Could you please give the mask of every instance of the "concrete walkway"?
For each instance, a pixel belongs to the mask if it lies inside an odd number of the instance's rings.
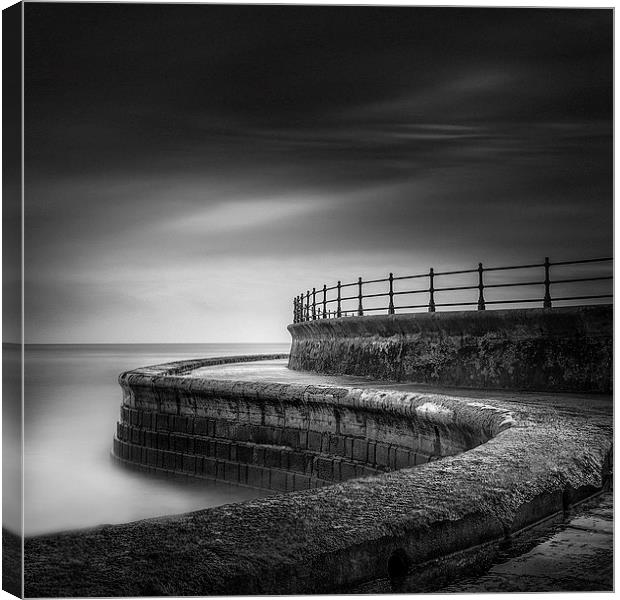
[[[489,569],[484,573],[458,579],[449,585],[431,591],[433,593],[454,594],[526,592],[530,593],[551,592],[610,592],[614,589],[613,570],[613,492],[606,492],[573,509],[573,515],[568,521],[540,531],[530,530],[516,537],[510,547],[500,552]],[[361,586],[352,592],[362,594],[373,594],[408,593],[416,590],[409,587],[408,579],[394,583],[387,579],[381,579]]]
[[[584,405],[590,413],[611,416],[613,411],[613,399],[611,395],[577,393],[523,392],[508,390],[488,390],[446,387],[432,385],[408,383],[396,383],[376,380],[365,377],[342,375],[325,375],[288,369],[286,359],[276,359],[251,362],[224,364],[197,368],[183,377],[230,381],[239,381],[311,385],[339,385],[363,388],[380,389],[437,394],[461,398],[494,399],[503,402],[518,403],[521,408],[530,405],[539,405],[543,401],[545,405],[561,408],[564,414],[583,415]]]
[[[565,524],[556,527],[532,548],[516,547],[502,557],[482,576],[462,580],[437,591],[443,593],[511,592],[613,591],[613,492],[607,492],[576,509],[573,517]]]
[[[613,587],[613,492],[607,492],[574,509],[573,516],[568,521],[536,535],[533,531],[517,537],[511,547],[498,557],[493,566],[483,575],[465,579],[438,590],[442,593],[580,591],[611,591]],[[584,406],[592,414],[612,416],[613,402],[611,395],[524,392],[454,388],[405,383],[393,383],[352,376],[331,376],[289,370],[285,359],[237,364],[230,364],[199,368],[185,376],[234,381],[257,381],[273,383],[293,383],[305,385],[340,385],[438,394],[463,398],[493,399],[508,404],[518,404],[521,409],[542,404],[558,407],[565,414],[583,415]],[[393,590],[388,580],[366,585],[362,591],[374,593],[407,592],[406,587]]]

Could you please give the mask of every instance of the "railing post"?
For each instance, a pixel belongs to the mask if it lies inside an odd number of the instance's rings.
[[[327,301],[326,300],[327,288],[326,284],[324,284],[323,289],[323,317],[324,319],[327,318],[327,312],[326,305]]]
[[[298,308],[298,322],[303,322],[304,320],[304,316],[303,297],[303,293],[298,296],[299,301]]]
[[[297,298],[294,298],[293,301],[293,323],[297,323],[297,309],[298,311],[297,302]]]
[[[545,269],[545,279],[544,283],[545,287],[545,294],[543,304],[544,308],[552,308],[552,302],[550,292],[550,278],[549,274],[550,268],[549,257],[545,257],[544,267]]]
[[[363,316],[362,293],[362,279],[360,276],[358,279],[358,316]]]
[[[389,275],[389,301],[388,314],[394,314],[395,312],[393,300],[393,275],[391,272]]]
[[[312,295],[312,320],[316,320],[316,290],[313,286]]]
[[[337,286],[337,309],[336,314],[337,318],[341,318],[341,281],[338,281]]]
[[[310,292],[311,291],[307,290],[306,297],[306,321],[309,321],[310,319]]]
[[[429,273],[429,293],[430,295],[428,311],[431,312],[435,312],[436,308],[434,298],[434,272],[433,268],[430,268]]]
[[[483,292],[484,287],[483,282],[483,270],[482,263],[479,263],[478,270],[479,281],[478,285],[479,291],[478,310],[485,310],[485,302]]]

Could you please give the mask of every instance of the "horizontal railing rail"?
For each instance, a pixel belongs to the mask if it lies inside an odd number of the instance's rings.
[[[384,311],[393,315],[397,310],[426,309],[430,312],[435,312],[437,308],[462,306],[467,307],[474,306],[479,310],[485,310],[490,305],[541,303],[543,308],[551,308],[559,302],[570,302],[580,300],[600,300],[613,297],[613,293],[584,293],[592,290],[580,288],[571,292],[558,292],[552,297],[552,286],[561,286],[613,280],[613,257],[608,257],[569,261],[551,262],[547,256],[543,262],[499,267],[484,267],[480,262],[477,268],[436,272],[432,267],[425,273],[395,277],[391,272],[387,278],[364,280],[360,276],[356,282],[340,283],[329,287],[325,284],[320,288],[313,288],[293,298],[293,322],[297,323],[319,319],[357,316]],[[538,285],[543,297],[527,298],[491,298],[485,297],[485,290],[494,290]],[[535,279],[536,275],[530,276],[525,281],[485,282],[484,274],[519,270],[540,269],[541,279]],[[551,280],[551,268],[587,265],[588,270],[596,263],[609,269],[609,274],[592,273],[582,277],[569,273]],[[428,288],[394,290],[394,282],[424,278],[428,279]],[[477,274],[476,281],[470,284],[457,281],[448,281],[440,287],[436,287],[434,278],[459,276]],[[396,305],[395,298],[414,294],[428,294],[428,302],[424,303]],[[473,298],[448,298],[444,301],[436,301],[436,294],[468,292],[477,291]],[[386,290],[381,292],[364,293],[364,286],[386,283]],[[387,305],[371,306],[365,301],[387,297]],[[357,295],[343,295],[343,288],[357,287]],[[342,304],[355,302],[357,306],[347,307]],[[336,296],[328,298],[329,292],[335,292]]]

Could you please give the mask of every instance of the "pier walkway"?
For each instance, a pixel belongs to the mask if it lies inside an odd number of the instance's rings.
[[[437,591],[444,593],[507,592],[550,592],[609,591],[613,590],[613,492],[607,492],[576,508],[573,516],[565,523],[557,526],[532,545],[518,545],[503,557],[499,556],[494,565],[482,576],[464,579]]]
[[[438,591],[445,593],[577,591],[611,591],[613,587],[613,492],[607,492],[575,508],[565,522],[557,524],[536,535],[534,531],[517,537],[510,548],[498,557],[487,573],[458,581]],[[438,394],[466,399],[479,399],[517,405],[522,409],[542,403],[556,407],[563,413],[583,414],[583,410],[601,415],[612,415],[612,397],[608,395],[524,392],[452,388],[406,383],[394,383],[353,376],[333,376],[288,370],[286,359],[220,365],[200,368],[185,376],[234,381],[257,381],[273,383],[292,383],[312,385],[340,385]],[[407,592],[406,586],[395,589],[388,579],[365,585],[357,591],[361,593],[374,593]]]
[[[495,400],[504,403],[515,403],[521,408],[542,403],[561,409],[564,414],[583,415],[583,410],[600,415],[610,415],[610,428],[613,409],[612,396],[603,394],[536,392],[520,392],[512,390],[489,390],[448,387],[432,385],[381,381],[365,377],[342,375],[326,375],[287,369],[287,359],[277,359],[252,362],[234,363],[202,367],[192,371],[184,376],[190,378],[205,378],[223,381],[238,381],[311,385],[340,385],[361,388],[394,390],[416,393],[435,394],[460,398]]]

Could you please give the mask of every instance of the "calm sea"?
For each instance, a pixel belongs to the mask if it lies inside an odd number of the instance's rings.
[[[31,535],[110,523],[126,522],[143,518],[184,512],[244,500],[262,495],[259,491],[218,483],[156,476],[124,468],[111,460],[110,451],[121,400],[121,390],[116,380],[120,372],[142,366],[185,359],[233,355],[289,352],[289,344],[143,344],[139,345],[31,345],[26,347],[25,382],[24,518],[26,535]]]

